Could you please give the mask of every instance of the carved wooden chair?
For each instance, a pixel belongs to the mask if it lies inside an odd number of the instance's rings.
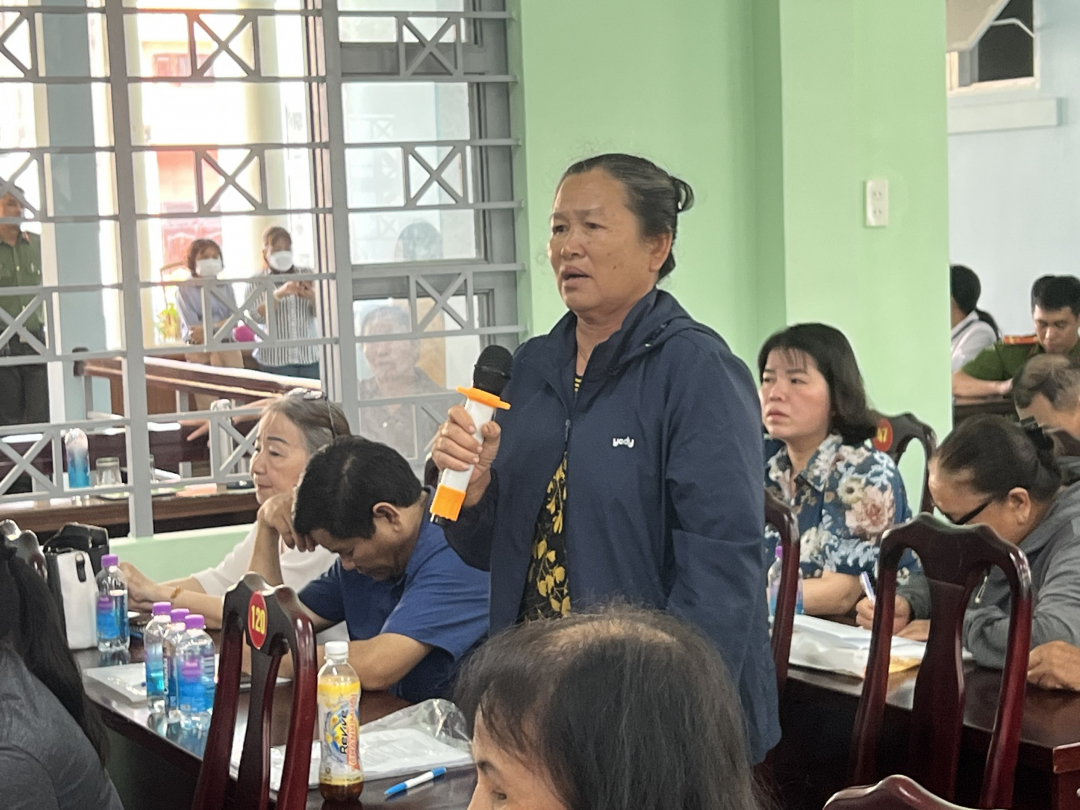
[[[834,795],[825,805],[825,810],[966,810],[959,806],[935,796],[908,777],[900,775],[892,775],[872,787],[858,788],[849,788]]]
[[[923,479],[919,511],[928,513],[933,511],[933,505],[928,486],[928,471],[929,461],[937,446],[936,434],[933,429],[909,412],[895,416],[882,416],[879,421],[877,433],[873,440],[873,447],[888,454],[898,466],[907,448],[914,439],[922,445],[924,452]]]
[[[777,678],[778,694],[782,694],[786,681],[796,605],[796,596],[800,558],[800,538],[797,522],[786,504],[766,489],[765,496],[765,523],[775,529],[779,535],[782,552],[781,579],[773,622],[771,641]]]
[[[233,805],[240,810],[265,810],[269,804],[270,732],[276,678],[282,656],[290,651],[293,663],[293,697],[282,778],[276,804],[277,810],[301,810],[306,806],[310,760],[316,712],[317,667],[315,635],[310,619],[292,590],[284,586],[271,589],[258,574],[249,573],[227,592],[224,603],[218,676],[211,723],[192,810],[219,810],[226,805],[229,769],[239,697],[244,642],[251,648],[251,687],[246,729]]]
[[[996,717],[986,760],[978,807],[1010,807],[1020,736],[1030,642],[1032,607],[1031,576],[1027,558],[1018,546],[1005,542],[987,526],[955,527],[926,514],[886,533],[881,546],[878,596],[866,678],[856,717],[852,742],[850,783],[863,786],[878,780],[877,754],[887,694],[898,562],[907,547],[919,555],[930,588],[931,604],[930,632],[922,665],[915,681],[906,772],[927,789],[949,801],[954,797],[963,727],[965,684],[961,653],[962,621],[971,596],[994,566],[1003,570],[1011,586],[1012,600],[1008,643]]]

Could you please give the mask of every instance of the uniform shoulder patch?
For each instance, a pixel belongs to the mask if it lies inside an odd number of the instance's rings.
[[[1037,335],[1031,334],[1029,335],[1005,335],[1002,339],[1002,343],[1007,346],[1012,345],[1029,346],[1038,344]]]

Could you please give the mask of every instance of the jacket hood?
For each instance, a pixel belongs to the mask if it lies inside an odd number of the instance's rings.
[[[1080,519],[1080,483],[1074,483],[1064,489],[1058,496],[1037,527],[1021,541],[1020,546],[1027,556],[1031,556],[1038,553],[1062,532],[1072,533],[1071,523]]]
[[[619,330],[594,349],[586,374],[589,378],[602,374],[617,374],[622,367],[643,355],[659,348],[676,335],[689,331],[697,331],[711,336],[718,341],[723,342],[717,333],[692,318],[671,294],[654,288],[631,309]],[[577,315],[568,311],[548,334],[527,342],[521,349],[521,361],[550,369],[560,369],[571,363],[576,353],[576,331]]]

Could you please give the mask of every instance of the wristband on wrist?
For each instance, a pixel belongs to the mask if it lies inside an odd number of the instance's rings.
[[[173,602],[176,598],[183,590],[182,586],[176,586],[170,595],[168,601]]]

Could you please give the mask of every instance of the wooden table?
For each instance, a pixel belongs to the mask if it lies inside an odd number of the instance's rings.
[[[78,522],[107,528],[111,537],[126,536],[129,532],[129,510],[127,499],[105,499],[90,497],[83,503],[75,503],[69,498],[40,501],[19,501],[0,504],[0,520],[13,519],[21,529],[34,531],[43,542],[66,523]],[[157,533],[207,527],[240,525],[254,522],[258,509],[254,489],[230,490],[221,487],[216,495],[182,497],[166,495],[153,498],[154,531]]]
[[[169,725],[151,716],[145,705],[135,706],[114,697],[108,689],[94,680],[84,680],[88,695],[99,708],[115,746],[110,762],[110,772],[131,773],[140,793],[154,797],[154,808],[189,808],[201,765],[205,737],[197,739],[181,733],[178,724]],[[391,801],[396,810],[466,810],[476,782],[473,768],[456,768],[439,780],[395,797]],[[276,687],[271,727],[271,745],[280,745],[286,742],[293,686],[291,682]],[[373,721],[408,705],[406,701],[385,692],[364,692],[360,705],[360,723]],[[365,807],[388,804],[382,792],[401,779],[383,779],[366,784],[360,800]],[[249,694],[241,692],[234,740],[242,740],[246,727]],[[100,655],[95,649],[75,653],[80,668],[101,666]],[[324,801],[317,790],[311,790],[306,805],[312,810],[324,809]],[[131,660],[141,661],[142,649],[138,643],[132,643]],[[326,803],[325,807],[337,806],[356,808],[360,805],[333,805]],[[124,755],[135,762],[117,762]]]
[[[845,786],[848,750],[854,717],[863,682],[853,677],[792,666],[781,703],[784,738],[777,752],[777,774],[789,807],[820,808],[829,795]],[[1014,810],[1080,810],[1080,695],[1029,687],[1026,697],[1016,780]],[[996,709],[1001,673],[971,665],[966,666],[967,689],[958,801],[974,807]],[[895,772],[907,758],[906,726],[910,713],[917,669],[891,676],[880,766]]]

